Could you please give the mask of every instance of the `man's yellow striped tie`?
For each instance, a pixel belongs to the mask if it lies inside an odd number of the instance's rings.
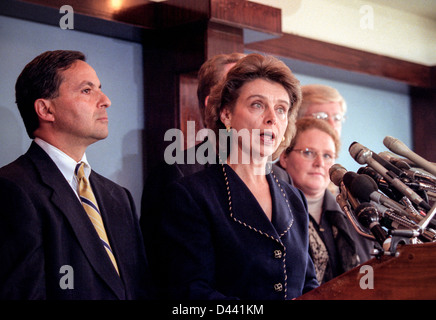
[[[117,272],[119,275],[117,264],[110,245],[107,236],[105,229],[97,203],[89,182],[85,175],[84,171],[84,167],[85,163],[81,162],[76,166],[75,170],[75,174],[77,178],[78,182],[78,193],[82,204],[84,208],[95,228],[105,249]]]

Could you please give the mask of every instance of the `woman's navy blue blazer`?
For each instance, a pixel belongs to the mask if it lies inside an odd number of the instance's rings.
[[[273,173],[267,175],[273,202],[272,222],[269,220],[253,195],[235,172],[227,165],[216,164],[202,171],[171,184],[166,193],[159,234],[158,261],[161,271],[156,282],[168,298],[177,299],[236,299],[273,300],[292,299],[318,286],[312,261],[308,253],[308,214],[304,197],[300,191],[275,177]]]

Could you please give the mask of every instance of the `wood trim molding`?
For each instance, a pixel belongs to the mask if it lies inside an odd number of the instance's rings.
[[[282,37],[263,41],[246,44],[247,49],[271,54],[332,67],[365,74],[387,78],[405,83],[412,86],[428,88],[436,85],[432,72],[432,67],[367,52],[342,46],[285,33]]]
[[[276,8],[261,4],[248,1],[232,0],[211,0],[211,8],[210,21],[228,24],[236,27],[247,28],[276,35],[281,35],[282,29],[281,20],[281,9]]]
[[[121,2],[119,7],[109,0],[71,0],[67,1],[63,0],[1,0],[11,3],[26,3],[59,10],[63,5],[67,4],[73,8],[75,13],[109,21],[125,23],[135,26],[148,29],[159,29],[172,27],[200,21],[212,21],[241,28],[247,28],[277,35],[281,34],[281,9],[275,8],[257,3],[239,0],[170,0],[159,2],[155,2],[147,0],[129,0]]]

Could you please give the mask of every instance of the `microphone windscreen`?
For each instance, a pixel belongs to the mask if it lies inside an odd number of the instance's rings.
[[[352,183],[359,175],[357,173],[350,171],[348,171],[343,177],[343,182],[347,189],[350,190]]]
[[[370,196],[374,191],[378,191],[378,187],[375,181],[369,176],[365,174],[361,174],[356,177],[351,184],[349,188],[349,191],[356,197],[362,201],[370,202]]]

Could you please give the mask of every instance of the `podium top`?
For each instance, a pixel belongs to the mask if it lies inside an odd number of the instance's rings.
[[[417,300],[436,299],[436,243],[426,243],[424,244],[418,244],[398,246],[399,255],[396,257],[385,256],[379,259],[374,258],[333,279],[317,288],[297,298],[299,300]]]

